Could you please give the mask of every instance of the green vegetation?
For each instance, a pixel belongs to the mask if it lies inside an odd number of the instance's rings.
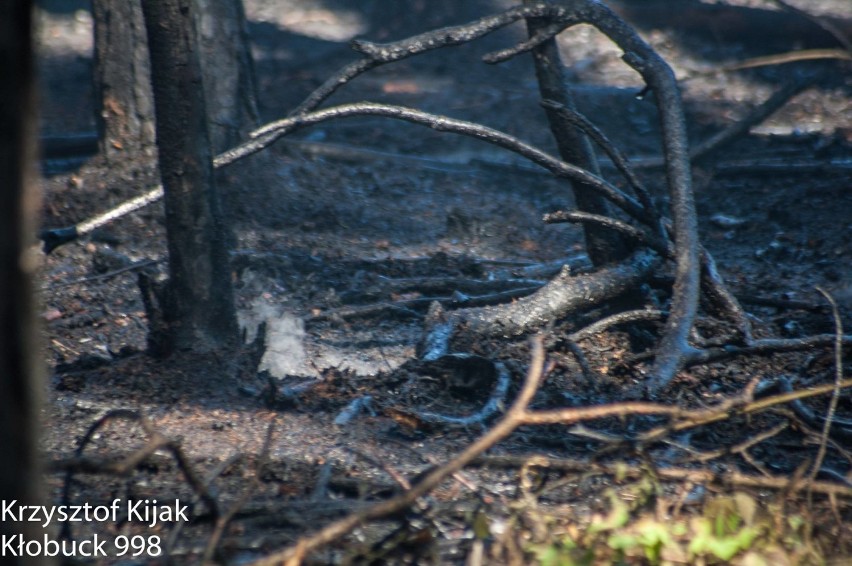
[[[825,563],[821,552],[811,540],[808,522],[798,515],[785,516],[772,504],[766,506],[750,495],[742,492],[708,498],[698,513],[685,513],[676,517],[660,517],[648,509],[655,498],[652,482],[643,480],[620,495],[612,488],[605,492],[609,509],[607,513],[595,516],[586,524],[576,521],[565,522],[555,517],[547,517],[550,542],[534,542],[527,545],[527,550],[541,566],[579,566],[635,564],[663,565],[684,564],[733,564],[747,566],[771,566]]]

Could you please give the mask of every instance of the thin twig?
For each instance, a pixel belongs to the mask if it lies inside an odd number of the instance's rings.
[[[700,452],[690,457],[677,461],[677,463],[698,462],[706,462],[728,454],[738,454],[742,455],[750,448],[777,435],[790,427],[789,422],[782,422],[777,425],[735,445],[705,452]],[[673,445],[678,446],[675,442],[667,442]],[[760,470],[762,474],[764,470]]]
[[[701,282],[704,298],[711,308],[718,315],[734,323],[739,334],[738,339],[746,344],[752,341],[752,327],[749,317],[738,300],[725,284],[717,269],[715,260],[702,244],[700,248],[701,254]]]
[[[728,345],[718,348],[710,348],[692,351],[684,362],[687,367],[715,362],[741,356],[768,355],[785,352],[808,350],[818,347],[833,344],[835,340],[835,334],[821,334],[802,338],[778,339],[774,338],[758,339],[753,340],[742,346],[734,345]],[[844,345],[852,345],[852,335],[843,335],[841,340]]]
[[[612,217],[600,215],[578,210],[566,210],[545,214],[543,221],[548,224],[566,222],[586,224],[593,224],[613,230],[631,238],[637,243],[648,246],[661,255],[668,258],[674,258],[675,250],[670,242],[662,240],[660,236],[651,234],[644,230]]]
[[[844,49],[824,48],[826,49],[809,49],[786,52],[751,58],[729,64],[722,65],[706,71],[691,73],[681,80],[686,81],[702,76],[713,75],[719,73],[763,67],[804,61],[832,59],[841,60],[852,60],[852,53]]]
[[[163,263],[166,259],[158,259],[156,260],[144,260],[136,262],[130,265],[97,275],[85,277],[70,281],[55,284],[43,287],[42,292],[48,292],[69,286],[87,283],[111,278],[129,271],[132,271]]]
[[[382,470],[401,488],[405,490],[411,489],[411,484],[405,476],[392,467],[389,463],[355,448],[350,446],[344,446],[343,449],[353,454],[359,458],[367,462],[376,468]]]
[[[635,441],[645,444],[659,441],[672,434],[693,428],[727,420],[733,417],[758,413],[800,399],[808,398],[833,392],[839,384],[833,384],[820,386],[809,389],[783,393],[755,400],[750,400],[747,395],[726,400],[715,407],[701,410],[671,412],[674,418],[671,423],[647,431],[637,436]],[[839,387],[843,389],[852,387],[852,379],[840,381]]]
[[[820,439],[818,452],[808,478],[810,484],[814,481],[821,467],[825,457],[828,443],[830,430],[838,404],[841,387],[843,380],[843,327],[837,304],[833,296],[821,287],[817,286],[816,290],[830,303],[835,326],[834,357],[835,375],[835,382]],[[809,503],[810,501],[810,488],[809,490]]]
[[[584,377],[589,384],[595,379],[597,374],[592,368],[584,352],[576,342],[572,335],[566,338],[565,343],[566,347],[571,353],[580,367]]]
[[[665,311],[654,309],[636,309],[638,310],[625,311],[608,316],[593,323],[569,335],[570,341],[579,341],[585,339],[602,332],[612,326],[642,320],[658,320],[668,315]]]
[[[801,420],[801,425],[805,428],[822,429],[825,425],[825,416],[817,414],[809,407],[800,400],[794,400],[790,404],[792,410],[796,417]],[[839,418],[834,414],[832,420],[832,426],[830,430],[830,436],[844,442],[852,441],[852,420]],[[795,391],[789,379],[785,376],[781,375],[774,379],[762,393],[766,393],[773,388],[777,388],[784,393],[790,393]]]

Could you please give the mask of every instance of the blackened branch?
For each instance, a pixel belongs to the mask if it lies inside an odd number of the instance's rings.
[[[574,310],[590,307],[618,296],[642,282],[659,264],[659,257],[653,252],[641,251],[635,253],[621,264],[607,267],[586,275],[572,276],[564,271],[535,293],[508,304],[459,310],[448,314],[448,318],[456,323],[457,328],[462,325],[478,334],[507,337],[520,335],[531,331]]]
[[[541,104],[561,115],[563,119],[582,131],[605,152],[619,172],[623,175],[648,214],[647,222],[652,226],[656,226],[661,230],[659,226],[660,221],[647,189],[637,176],[630,165],[627,157],[603,132],[582,114],[551,100],[544,100]]]
[[[577,23],[587,23],[597,28],[623,50],[623,60],[640,74],[656,98],[663,136],[663,150],[670,201],[675,247],[675,279],[671,309],[651,374],[649,390],[653,395],[669,383],[692,350],[687,341],[696,316],[700,289],[700,251],[685,122],[680,93],[673,71],[658,54],[627,24],[602,3],[592,0],[566,0],[561,4],[568,12],[558,16],[564,23],[566,28]],[[491,56],[491,60],[503,60],[531,49],[535,46],[524,44]]]
[[[616,231],[642,245],[649,247],[661,255],[667,257],[674,257],[674,249],[668,241],[649,233],[643,229],[614,218],[575,210],[569,211],[559,211],[544,215],[544,223],[559,223],[566,222],[588,224],[593,224]]]
[[[556,176],[581,182],[599,193],[632,217],[640,221],[646,217],[646,211],[639,202],[605,180],[583,169],[564,162],[512,136],[494,129],[471,122],[433,114],[401,106],[367,102],[361,102],[336,106],[275,121],[255,131],[253,139],[221,154],[214,159],[214,166],[219,167],[231,163],[264,149],[282,137],[298,130],[330,120],[361,116],[381,116],[426,126],[434,130],[468,136],[506,149],[521,156],[546,169]]]
[[[568,11],[561,7],[543,3],[534,5],[516,7],[495,15],[485,17],[467,24],[442,28],[420,34],[395,42],[382,44],[357,39],[351,43],[352,48],[363,55],[362,59],[346,65],[308,96],[289,116],[294,116],[313,111],[340,88],[368,70],[436,49],[461,45],[470,42],[527,17],[547,17],[563,24],[554,24],[554,35],[567,26]]]

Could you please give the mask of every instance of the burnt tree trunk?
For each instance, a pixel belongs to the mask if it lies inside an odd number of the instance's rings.
[[[95,115],[100,142],[100,153],[108,162],[121,159],[123,155],[134,157],[140,154],[153,154],[155,131],[147,41],[141,7],[138,0],[130,0],[117,2],[110,0],[92,0],[95,45],[94,56]]]
[[[237,337],[237,327],[227,251],[227,231],[214,178],[199,55],[195,38],[192,0],[145,0],[142,4],[148,37],[155,108],[160,171],[164,188],[169,256],[169,282],[166,290],[167,344],[161,349],[208,351],[233,345]]]
[[[33,166],[35,154],[34,141],[34,111],[32,33],[32,0],[4,0],[0,5],[0,274],[0,416],[0,501],[17,501],[19,505],[41,505],[41,492],[37,440],[42,373],[32,280],[36,259],[34,255],[34,220],[38,202]],[[0,536],[23,535],[24,540],[36,539],[42,530],[34,523],[0,520]],[[42,564],[45,559],[11,556],[3,560],[13,564]]]
[[[551,38],[532,50],[542,100],[552,100],[572,110],[576,109],[555,39]],[[599,175],[600,173],[595,153],[587,136],[552,109],[546,109],[547,117],[561,157],[565,161]],[[595,224],[585,223],[584,230],[587,253],[595,267],[623,259],[628,255],[629,251],[619,233]],[[581,183],[572,182],[577,210],[605,216],[612,216],[611,208],[604,198]],[[537,31],[547,26],[548,22],[535,19],[527,19],[528,35],[533,36]],[[532,0],[524,0],[528,5]]]
[[[196,26],[200,50],[211,145],[215,154],[221,153],[247,138],[247,134],[258,125],[257,88],[244,11],[242,0],[194,0]]]
[[[92,5],[95,34],[95,69],[96,117],[101,143],[100,150],[107,160],[113,160],[125,155],[153,152],[155,122],[151,89],[149,53],[142,9],[139,0],[116,2],[109,0],[94,0]],[[247,133],[258,124],[257,89],[242,0],[193,0],[204,82],[210,135],[214,153],[220,153],[245,138]]]

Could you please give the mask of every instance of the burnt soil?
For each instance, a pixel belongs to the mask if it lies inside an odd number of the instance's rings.
[[[274,428],[260,481],[223,537],[221,560],[244,561],[293,542],[297,537],[398,490],[398,477],[410,479],[463,449],[483,429],[430,426],[412,416],[417,410],[464,416],[477,410],[490,396],[491,377],[423,369],[415,360],[429,298],[480,293],[471,282],[516,276],[522,268],[562,260],[581,270],[586,264],[580,231],[574,226],[542,224],[542,214],[572,206],[569,187],[500,149],[438,132],[372,117],[322,123],[224,172],[224,198],[237,241],[233,271],[240,317],[250,336],[259,321],[268,320],[268,351],[259,374],[248,351],[153,359],[145,353],[146,319],[137,284],[137,271],[166,273],[166,246],[162,205],[151,205],[47,256],[40,278],[48,380],[43,446],[49,463],[71,457],[87,428],[110,409],[139,410],[161,434],[178,440],[201,477],[210,477],[224,509],[237,502],[254,477],[268,428]],[[824,77],[753,131],[694,166],[701,235],[729,286],[744,302],[759,336],[795,337],[835,331],[818,286],[836,297],[846,326],[852,328],[852,81],[848,61],[812,61],[722,73],[706,73],[716,66],[789,50],[837,46],[799,15],[789,32],[774,35],[758,2],[729,2],[739,6],[725,27],[636,19],[640,32],[673,67],[682,82],[692,140],[701,140],[732,123],[796,75],[825,67]],[[346,44],[354,35],[383,42],[447,23],[460,23],[497,9],[492,2],[471,2],[438,14],[412,2],[414,13],[346,8],[346,3],[246,0],[264,121],[282,117],[330,74],[356,56]],[[494,67],[480,62],[480,56],[520,38],[518,27],[467,45],[380,68],[357,79],[328,101],[387,101],[483,123],[553,151],[528,54]],[[472,543],[472,515],[482,508],[498,522],[516,497],[517,470],[474,469],[445,484],[407,518],[368,526],[313,558],[318,564],[350,560],[405,522],[407,541],[382,561],[463,563]],[[561,50],[576,83],[579,107],[637,162],[659,155],[659,130],[651,97],[639,98],[641,79],[619,61],[620,52],[591,28],[581,27],[561,35]],[[653,347],[659,326],[649,322],[630,334],[620,327],[581,342],[596,378],[585,379],[562,336],[605,315],[606,308],[577,314],[547,330],[551,373],[534,402],[536,409],[618,402],[642,380],[642,352]],[[40,53],[42,137],[91,133],[91,19],[85,1],[43,1]],[[105,167],[99,159],[43,159],[44,227],[76,224],[157,184],[153,163],[128,154],[122,164]],[[662,401],[693,408],[707,406],[736,394],[752,380],[788,376],[797,388],[833,381],[835,370],[831,348],[765,357],[738,358],[681,371]],[[70,501],[103,504],[115,498],[193,501],[193,494],[172,458],[159,452],[129,477],[76,474]],[[748,458],[729,453],[712,460],[713,470],[790,476],[817,454],[813,431],[796,424],[755,447]],[[490,454],[591,458],[606,445],[558,427],[525,428],[492,450]],[[852,505],[815,496],[810,512],[823,553],[849,557],[852,531]],[[705,451],[738,444],[785,418],[769,414],[701,429],[677,442]],[[452,349],[503,362],[512,374],[511,398],[526,370],[530,351],[526,340],[461,339]],[[577,477],[542,505],[569,506],[576,518],[606,510],[601,489],[619,483],[609,476]],[[147,436],[135,423],[119,420],[105,425],[85,451],[89,455],[116,459],[141,447]],[[209,511],[198,503],[195,521],[176,536],[173,551],[178,560],[197,560],[213,529]],[[842,444],[828,448],[824,466],[833,481],[851,483],[852,458]],[[169,536],[173,527],[76,524],[74,534],[131,532]],[[852,12],[844,1],[813,0],[807,9],[852,26]],[[663,466],[685,456],[673,445],[648,446],[645,457]],[[657,169],[639,170],[661,206],[665,204],[664,180]],[[334,420],[351,401],[371,397],[370,407],[342,426]],[[48,474],[49,499],[59,501],[65,475]],[[615,435],[630,428],[615,420],[588,424]],[[852,397],[846,392],[839,399],[838,416],[852,417]],[[402,301],[406,306],[363,312],[368,306]],[[827,396],[806,402],[816,411],[825,411]],[[647,293],[665,301],[665,280]],[[773,501],[777,492],[754,490],[761,501]],[[713,321],[702,321],[700,331],[713,335]],[[666,494],[695,490],[674,483]]]

